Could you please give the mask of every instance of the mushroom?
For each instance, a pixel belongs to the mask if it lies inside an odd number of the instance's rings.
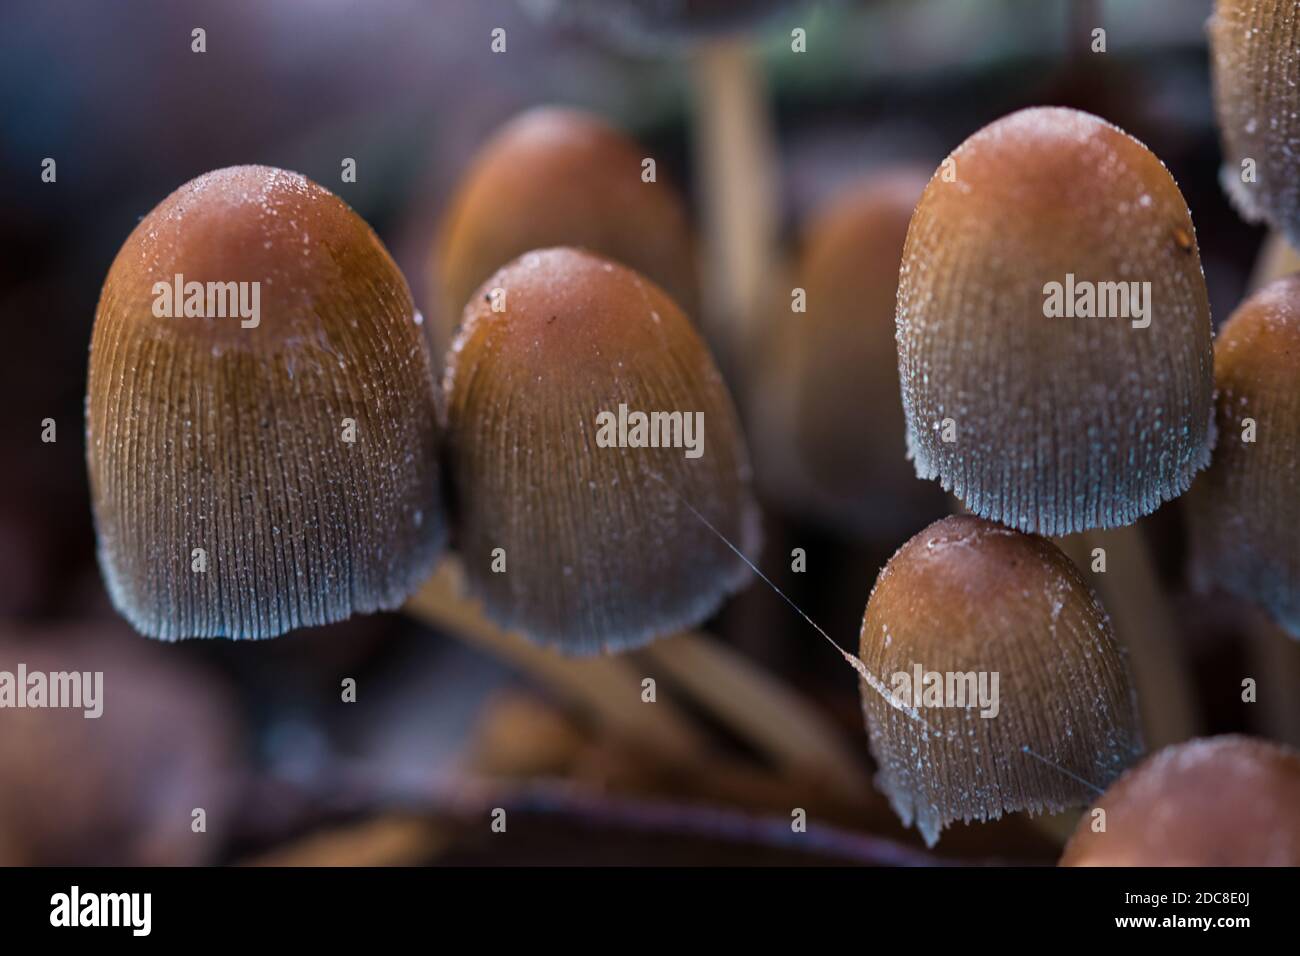
[[[945,513],[944,497],[932,483],[918,481],[905,456],[905,424],[900,403],[894,317],[899,264],[911,214],[929,176],[916,167],[899,166],[876,171],[835,192],[806,226],[792,285],[804,295],[803,311],[793,310],[790,294],[780,296],[781,316],[769,324],[761,386],[752,390],[751,413],[765,426],[755,438],[758,478],[779,486],[774,490],[796,510],[829,527],[887,540],[891,548],[903,535]],[[846,434],[846,413],[863,423]]]
[[[1194,734],[1196,716],[1186,667],[1144,543],[1136,530],[1098,535],[1096,529],[1122,529],[1186,490],[1196,472],[1208,464],[1213,441],[1211,328],[1207,295],[1188,208],[1170,174],[1144,145],[1098,117],[1063,108],[1032,108],[1006,116],[972,135],[945,160],[925,190],[911,221],[900,274],[897,319],[900,372],[910,454],[920,477],[936,478],[973,512],[1026,531],[1050,535],[1089,532],[1088,546],[1109,553],[1109,570],[1098,578],[1121,636],[1131,648],[1149,736],[1158,745]]]
[[[1128,525],[1184,491],[1210,458],[1213,383],[1209,306],[1188,208],[1168,171],[1145,146],[1099,118],[1064,108],[1033,108],[1000,119],[967,139],[931,179],[912,217],[900,275],[897,320],[900,371],[910,453],[921,478],[937,478],[975,513],[1026,531],[1052,535]]]
[[[454,534],[465,565],[467,585],[496,623],[573,654],[630,648],[703,620],[748,579],[746,566],[708,526],[752,555],[758,546],[757,514],[750,495],[747,452],[729,395],[700,337],[668,294],[630,269],[585,251],[554,249],[530,252],[499,270],[470,300],[444,376],[446,431],[455,508]]]
[[[590,113],[546,106],[528,111],[511,120],[480,150],[454,196],[434,247],[431,275],[441,303],[430,329],[436,354],[441,361],[472,292],[497,269],[529,250],[564,245],[582,247],[639,271],[666,289],[692,315],[698,298],[693,239],[684,204],[675,187],[657,172],[653,181],[643,179],[644,151],[624,134]]]
[[[1292,637],[1300,638],[1300,548],[1296,544],[1297,508],[1296,489],[1300,466],[1300,275],[1276,280],[1245,301],[1222,327],[1214,348],[1219,440],[1211,467],[1201,475],[1184,501],[1189,522],[1194,582],[1204,591],[1216,587],[1264,608]]]
[[[1221,590],[1262,609],[1266,615],[1241,615],[1251,674],[1258,678],[1258,701],[1270,736],[1300,745],[1300,645],[1287,637],[1300,640],[1300,552],[1294,536],[1298,519],[1295,489],[1300,467],[1300,275],[1273,281],[1246,300],[1220,329],[1215,348],[1219,440],[1211,466],[1199,477],[1183,500],[1188,518],[1193,586],[1203,592]]]
[[[435,383],[426,343],[404,279],[371,229],[338,198],[295,172],[243,165],[204,174],[171,194],[138,224],[111,265],[96,312],[86,401],[88,463],[102,574],[115,607],[143,634],[167,640],[192,637],[269,638],[298,627],[334,622],[356,613],[396,608],[431,570],[444,539],[436,461]]]
[[[1190,741],[1161,750],[1122,776],[1081,819],[1060,861],[1061,866],[1300,866],[1300,753],[1290,748],[1245,736],[1230,735]]]
[[[929,846],[951,822],[995,819],[1007,812],[1049,813],[1084,804],[1141,753],[1135,697],[1123,651],[1114,638],[1108,617],[1074,565],[1050,542],[971,515],[945,517],[913,537],[888,562],[872,590],[861,629],[862,697],[871,750],[879,767],[877,782],[906,826],[915,824]]]
[[[0,633],[0,698],[4,703],[0,751],[5,783],[0,788],[0,866],[41,865],[198,865],[217,859],[242,797],[247,769],[242,762],[242,733],[230,695],[206,670],[189,666],[166,648],[139,641],[122,625],[110,620],[107,625],[87,623],[5,628]],[[42,681],[47,690],[46,705],[59,698],[72,707],[16,707],[13,695],[33,693]],[[194,831],[195,809],[203,809],[203,831]]]
[[[1265,222],[1285,235],[1292,246],[1300,245],[1300,185],[1295,174],[1294,143],[1300,135],[1300,60],[1296,47],[1296,34],[1300,27],[1300,6],[1293,0],[1217,0],[1208,25],[1215,108],[1223,142],[1224,160],[1220,181],[1239,213],[1250,222]]]

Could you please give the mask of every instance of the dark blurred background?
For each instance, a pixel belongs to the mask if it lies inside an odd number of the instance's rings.
[[[638,26],[563,0],[253,0],[88,2],[7,0],[0,8],[0,314],[5,332],[0,408],[0,666],[23,652],[111,659],[147,706],[92,742],[75,726],[64,748],[156,748],[156,757],[123,782],[107,767],[38,781],[53,753],[33,737],[24,757],[16,723],[1,715],[0,787],[0,862],[230,861],[286,850],[294,862],[779,861],[821,858],[768,846],[757,836],[703,837],[689,819],[671,839],[647,839],[634,807],[612,811],[524,796],[521,811],[555,816],[546,833],[492,846],[480,836],[477,797],[434,787],[393,799],[331,783],[341,762],[361,760],[401,780],[414,769],[451,781],[468,765],[514,777],[595,781],[586,791],[698,798],[691,781],[664,783],[503,664],[398,615],[382,615],[254,646],[191,643],[167,648],[134,636],[109,608],[95,565],[82,436],[87,347],[100,285],[119,246],[140,218],[178,185],[212,168],[253,162],[295,169],[335,191],[369,221],[389,246],[426,311],[425,270],[438,219],[469,158],[499,124],[522,109],[544,102],[588,107],[633,134],[691,195],[689,39],[642,35]],[[1106,117],[1145,142],[1171,169],[1193,211],[1216,325],[1239,300],[1263,235],[1233,214],[1220,190],[1204,31],[1211,0],[881,0],[772,6],[744,28],[762,57],[779,142],[782,234],[791,241],[808,212],[861,171],[906,160],[932,168],[972,131],[1013,109],[1034,104],[1072,105]],[[821,703],[867,760],[853,683],[772,594],[751,595],[779,639],[738,639]],[[137,790],[145,785],[191,807],[186,781],[228,800],[201,850],[181,831],[152,836]],[[1055,852],[1022,824],[982,841],[945,840],[941,852],[1047,861]],[[845,598],[801,594],[850,644],[873,577]],[[885,811],[827,806],[824,818],[915,846]],[[871,569],[900,542],[863,546],[853,566]],[[337,705],[340,677],[360,679],[359,701],[348,710]],[[89,789],[99,798],[52,809],[45,795]],[[788,56],[791,27],[806,28],[811,55]],[[730,792],[717,803],[784,806],[783,797],[743,799]],[[1092,27],[1108,28],[1106,55],[1088,53]],[[1244,719],[1230,708],[1215,717],[1216,729],[1235,729]],[[507,30],[508,54],[490,53],[489,32]],[[357,182],[339,181],[344,157],[357,160]],[[193,28],[206,29],[206,53],[190,52]],[[58,442],[40,441],[44,418],[57,421]],[[57,160],[57,183],[41,182],[44,158]],[[847,547],[809,529],[802,540]],[[595,827],[604,840],[578,839]]]

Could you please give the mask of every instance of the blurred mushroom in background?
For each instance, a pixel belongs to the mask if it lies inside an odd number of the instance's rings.
[[[117,620],[36,627],[6,627],[0,637],[0,699],[7,693],[24,695],[25,708],[8,699],[1,714],[0,757],[4,783],[0,788],[0,865],[195,865],[220,860],[245,779],[241,725],[226,687],[193,660],[183,660],[177,648],[141,641]],[[46,687],[45,706],[32,707],[38,685]],[[71,705],[50,707],[57,700]]]
[[[659,170],[644,165],[654,161],[636,143],[592,113],[556,107],[541,107],[512,118],[481,148],[461,180],[440,227],[432,258],[430,282],[441,294],[430,328],[437,364],[441,367],[471,294],[497,270],[529,250],[566,246],[582,248],[632,268],[663,287],[689,317],[698,314],[695,245],[683,200]]]
[[[945,496],[931,483],[918,480],[906,454],[905,425],[899,391],[895,314],[899,267],[911,215],[930,174],[918,167],[898,166],[872,172],[838,191],[823,203],[806,227],[790,287],[775,295],[758,376],[749,399],[759,481],[770,481],[772,494],[787,509],[836,531],[894,542],[944,513]]]

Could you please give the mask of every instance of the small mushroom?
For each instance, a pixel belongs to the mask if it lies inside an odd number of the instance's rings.
[[[1219,438],[1211,467],[1200,476],[1184,500],[1189,521],[1193,580],[1203,591],[1218,588],[1262,607],[1293,637],[1300,638],[1300,549],[1295,538],[1300,512],[1296,491],[1300,475],[1300,275],[1273,282],[1245,301],[1224,324],[1214,345]],[[1287,688],[1286,693],[1300,693],[1300,688]]]
[[[894,167],[873,173],[836,192],[807,225],[792,283],[779,297],[780,314],[769,324],[764,360],[769,367],[752,394],[751,412],[764,426],[762,440],[755,436],[758,475],[771,481],[793,509],[835,529],[888,540],[891,547],[905,534],[945,513],[944,497],[934,483],[919,481],[906,458],[905,425],[900,401],[894,318],[899,265],[911,215],[928,175],[913,167]],[[793,308],[792,297],[802,293],[801,310]],[[859,424],[846,430],[846,415]]]
[[[431,570],[444,538],[435,455],[435,383],[428,351],[405,280],[372,230],[338,198],[295,172],[243,165],[204,174],[171,194],[138,224],[111,265],[97,309],[92,340],[86,408],[88,463],[102,574],[115,607],[144,635],[165,639],[196,637],[268,638],[294,628],[337,621],[356,613],[396,608]]]
[[[1300,245],[1300,183],[1295,174],[1295,142],[1300,136],[1300,54],[1297,50],[1297,33],[1300,29],[1300,5],[1293,0],[1218,0],[1208,24],[1215,108],[1223,142],[1224,160],[1220,180],[1239,213],[1250,222],[1264,222],[1285,234],[1293,246]]]
[[[906,826],[915,824],[929,846],[951,822],[995,819],[1007,812],[1049,813],[1088,803],[1092,793],[1111,782],[1142,751],[1136,705],[1125,656],[1114,637],[1107,616],[1073,564],[1050,542],[971,515],[945,517],[913,537],[887,563],[870,595],[861,630],[860,659],[870,676],[860,681],[870,746],[879,768],[877,782]]]
[[[1026,531],[1052,535],[1128,525],[1184,491],[1210,458],[1213,385],[1210,318],[1206,289],[1187,206],[1168,171],[1145,146],[1115,127],[1089,114],[1062,108],[1033,108],[1014,113],[976,132],[951,154],[928,184],[911,221],[899,281],[897,332],[908,445],[918,476],[937,479],[975,513]]]
[[[431,328],[435,352],[440,361],[473,291],[499,268],[529,250],[557,246],[582,247],[633,268],[664,287],[689,314],[694,314],[698,295],[692,234],[682,198],[660,169],[650,182],[643,175],[644,149],[597,116],[573,109],[545,107],[527,111],[508,122],[479,152],[457,190],[436,241],[431,272],[441,304]]]
[[[632,270],[584,251],[552,249],[528,253],[500,270],[472,297],[448,359],[444,388],[457,546],[463,555],[468,587],[497,623],[572,654],[624,649],[701,622],[748,579],[748,568],[707,525],[752,556],[757,548],[757,519],[749,488],[748,456],[732,402],[701,338],[667,293]]]
[[[1123,775],[1081,819],[1060,860],[1061,866],[1300,866],[1300,752],[1260,739],[1230,735],[1190,741],[1160,750]]]

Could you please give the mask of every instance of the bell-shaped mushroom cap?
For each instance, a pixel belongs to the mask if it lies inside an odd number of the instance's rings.
[[[555,249],[528,253],[495,274],[471,301],[449,357],[444,383],[456,543],[463,554],[468,585],[495,621],[572,654],[629,648],[702,621],[749,578],[747,568],[718,535],[724,536],[752,559],[757,547],[757,519],[750,493],[747,452],[731,400],[705,346],[689,321],[663,290],[631,270],[580,250]]]
[[[142,634],[165,639],[196,637],[264,638],[374,610],[396,608],[431,569],[444,537],[436,465],[435,383],[430,358],[404,279],[372,230],[337,197],[296,173],[246,165],[207,173],[176,190],[138,224],[111,265],[97,310],[91,349],[87,403],[88,464],[103,575],[114,605]]]
[[[1212,353],[1208,302],[1188,208],[1168,171],[1144,145],[1096,117],[1069,109],[1037,108],[1017,112],[978,131],[950,155],[931,180],[911,221],[899,283],[897,331],[908,446],[919,476],[938,479],[974,512],[1026,531],[1055,534],[1127,525],[1185,491],[1196,471],[1208,464],[1212,438]]]
[[[1064,866],[1300,866],[1300,754],[1288,747],[1242,736],[1233,735],[1188,741],[1162,749],[1125,774],[1083,815],[1059,862]]]
[[[1275,281],[1245,301],[1221,328],[1214,347],[1219,439],[1211,466],[1198,479],[1184,500],[1189,519],[1194,583],[1205,591],[1216,587],[1263,607],[1294,637],[1300,638],[1300,548],[1296,536],[1300,521],[1300,323],[1300,275]]]
[[[1225,155],[1220,181],[1240,214],[1250,222],[1264,221],[1286,234],[1293,245],[1300,245],[1300,181],[1295,172],[1295,145],[1300,133],[1300,6],[1295,0],[1218,0],[1208,24],[1215,107]]]
[[[780,354],[771,358],[789,368],[790,387],[782,399],[793,404],[789,433],[771,444],[771,454],[798,458],[804,478],[803,509],[840,528],[848,525],[865,534],[888,534],[893,540],[947,511],[943,496],[935,484],[918,480],[906,457],[905,424],[900,400],[894,319],[899,267],[910,218],[929,174],[900,166],[877,172],[836,193],[809,223],[794,280],[806,297],[805,311],[791,313],[788,299],[775,329]],[[861,423],[859,428],[845,429],[846,414]]]
[[[930,846],[952,821],[990,820],[1012,811],[1053,812],[1085,803],[1133,761],[1141,749],[1136,703],[1125,656],[1114,637],[1108,618],[1072,563],[1051,542],[969,515],[946,517],[913,537],[890,559],[872,591],[862,626],[860,658],[883,687],[861,684],[871,749],[880,769],[876,781],[906,825],[916,825]]]
[[[689,315],[694,315],[698,293],[691,230],[680,195],[657,168],[653,182],[643,179],[644,150],[618,130],[592,114],[565,108],[537,108],[512,119],[481,149],[456,192],[435,244],[432,279],[440,304],[431,329],[437,359],[440,363],[471,295],[493,272],[529,250],[559,246],[582,247],[631,267],[664,287]]]

